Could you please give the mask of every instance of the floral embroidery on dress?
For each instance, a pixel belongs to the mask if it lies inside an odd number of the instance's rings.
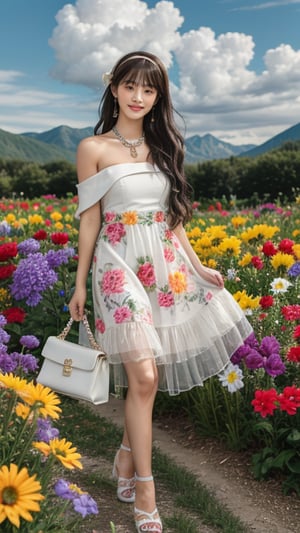
[[[139,266],[138,267],[136,275],[141,282],[144,287],[147,291],[153,291],[156,286],[156,280],[155,276],[153,263],[149,256],[144,257],[139,257],[137,260]]]

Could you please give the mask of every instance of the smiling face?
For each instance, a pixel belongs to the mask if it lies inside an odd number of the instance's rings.
[[[141,81],[127,79],[122,81],[115,90],[112,89],[113,95],[117,97],[120,111],[122,113],[129,118],[142,118],[150,112],[157,99],[158,93],[156,88]]]

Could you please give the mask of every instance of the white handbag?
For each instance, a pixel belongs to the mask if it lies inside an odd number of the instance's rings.
[[[97,343],[92,333],[86,317],[84,315],[83,322],[91,348],[70,342],[64,339],[69,333],[73,320],[71,317],[64,329],[58,336],[49,336],[43,348],[42,354],[45,358],[40,371],[37,377],[37,382],[49,387],[57,392],[71,397],[77,399],[87,400],[95,404],[99,404],[107,402],[109,398],[109,364],[105,353]]]

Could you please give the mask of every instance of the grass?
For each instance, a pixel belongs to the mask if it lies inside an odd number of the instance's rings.
[[[153,469],[156,479],[172,496],[174,503],[172,516],[162,517],[167,530],[176,533],[198,533],[200,521],[210,527],[216,532],[233,533],[247,533],[249,530],[246,525],[227,508],[216,499],[215,495],[204,486],[193,474],[182,467],[177,466],[175,462],[155,448],[153,454]],[[89,407],[73,400],[63,398],[62,403],[63,414],[59,422],[59,428],[62,434],[74,444],[83,455],[91,457],[100,457],[112,462],[115,452],[119,445],[122,435],[121,429],[109,421],[97,415]],[[115,484],[109,478],[96,473],[82,471],[80,475],[80,480],[84,480],[84,487],[93,495],[94,489],[101,490],[106,493],[115,494]]]

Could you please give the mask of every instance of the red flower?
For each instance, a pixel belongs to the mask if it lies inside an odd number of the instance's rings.
[[[16,256],[18,252],[17,247],[17,243],[15,242],[10,242],[12,243],[7,243],[0,245],[0,261],[6,261]]]
[[[262,417],[266,417],[268,414],[273,415],[275,409],[277,408],[276,404],[277,396],[277,391],[273,388],[268,390],[257,390],[255,393],[255,399],[253,399],[251,403],[254,407],[254,411],[260,413]]]
[[[286,357],[287,357],[288,360],[292,362],[300,363],[300,346],[295,346],[297,347],[291,347],[288,352]]]
[[[293,247],[295,243],[293,240],[286,238],[284,239],[282,239],[278,246],[278,248],[281,252],[293,255]]]
[[[278,397],[279,404],[281,411],[286,411],[290,415],[295,415],[299,406],[300,408],[300,389],[295,386],[287,386],[283,391],[283,393],[279,394]]]
[[[292,305],[283,306],[281,309],[281,311],[285,319],[291,321],[300,319],[300,305],[298,304],[290,304]]]
[[[300,338],[300,325],[297,325],[294,330],[293,335],[294,338],[296,339]]]
[[[273,241],[266,241],[263,246],[262,249],[262,253],[263,251],[264,255],[269,256],[267,257],[275,255],[277,252],[276,248],[272,242]]]
[[[8,265],[0,266],[0,278],[1,280],[9,278],[13,273],[16,269],[16,266],[12,264]]]
[[[256,256],[254,256],[251,258],[251,262],[254,267],[258,270],[259,270],[263,269],[264,265],[264,264],[260,257]]]
[[[8,323],[13,323],[17,322],[18,323],[23,323],[26,315],[25,311],[22,308],[18,307],[12,307],[8,309],[1,312],[5,317],[6,318]]]
[[[38,230],[33,236],[34,239],[38,240],[38,241],[47,239],[47,232],[45,230],[41,229],[42,230]]]
[[[62,245],[66,244],[69,240],[69,237],[67,233],[61,232],[56,232],[58,233],[54,233],[51,235],[51,239],[53,243],[58,245]]]
[[[25,201],[21,201],[19,205],[20,205],[21,209],[26,210],[30,209],[29,208],[29,203]]]
[[[262,296],[259,301],[260,306],[264,309],[266,309],[270,307],[274,304],[274,299],[272,295],[265,295],[267,296]]]

